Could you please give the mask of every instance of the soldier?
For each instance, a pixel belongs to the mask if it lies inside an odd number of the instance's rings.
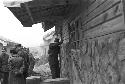
[[[16,51],[17,51],[19,56],[23,58],[25,62],[24,61],[25,65],[24,76],[26,79],[28,76],[29,63],[29,56],[27,52],[22,48],[21,44],[19,44],[14,47],[16,47]]]
[[[31,76],[33,74],[33,70],[35,63],[35,58],[34,58],[32,53],[29,53],[29,60],[30,64],[29,65],[29,70],[28,72]]]
[[[60,78],[60,70],[58,57],[60,52],[60,45],[62,44],[62,40],[60,43],[58,38],[55,38],[54,43],[50,43],[49,48],[48,55],[49,53],[49,58],[48,59],[51,71],[52,77],[53,79],[58,78]]]
[[[7,52],[6,48],[2,48],[2,54],[0,56],[0,71],[3,75],[3,79],[2,84],[8,84],[9,70],[9,65],[8,61],[9,59],[9,55],[5,52]]]
[[[20,57],[17,53],[15,49],[16,48],[12,48],[10,51],[12,57],[10,58],[9,63],[10,67],[9,80],[9,84],[26,84],[26,78],[24,78],[24,74],[23,73],[25,68],[24,61],[23,57]]]
[[[29,59],[29,64],[28,62],[29,67],[28,72],[28,76],[31,76],[33,74],[33,70],[35,63],[35,57],[34,59],[32,52],[31,54],[29,48],[25,48],[23,49],[27,52]]]

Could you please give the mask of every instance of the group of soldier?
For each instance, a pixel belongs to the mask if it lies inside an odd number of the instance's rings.
[[[32,54],[30,53],[28,48],[24,48],[21,44],[17,44],[19,45],[16,45],[12,48],[10,50],[10,55],[6,54],[7,50],[6,48],[2,48],[2,54],[0,56],[0,80],[2,84],[26,84],[26,78],[31,75],[32,75],[32,71],[34,67],[35,64],[35,60]],[[60,51],[60,46],[63,42],[63,41],[62,39],[60,43],[58,38],[56,38],[54,42],[55,43],[50,43],[48,52],[49,56],[49,58],[48,59],[53,79],[58,78],[60,78],[60,63],[58,58],[61,58],[59,57]]]
[[[35,60],[32,54],[30,53],[28,48],[24,48],[21,44],[18,44],[16,45],[12,48],[10,50],[10,54],[11,55],[7,54],[7,50],[4,46],[2,49],[2,54],[0,56],[0,78],[1,84],[26,84],[26,78],[31,75],[32,75],[32,71],[34,67],[35,63]]]

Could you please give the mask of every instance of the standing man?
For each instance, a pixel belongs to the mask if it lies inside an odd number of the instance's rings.
[[[19,44],[14,47],[16,47],[16,51],[17,51],[19,56],[23,58],[24,60],[25,69],[23,75],[24,73],[25,80],[28,76],[28,72],[29,66],[29,56],[27,52],[25,52],[27,51],[23,49],[21,45],[22,44]]]
[[[9,65],[8,61],[9,59],[9,55],[5,52],[7,52],[7,49],[6,48],[2,48],[2,54],[0,56],[0,71],[3,75],[3,79],[2,84],[8,84],[9,70]]]
[[[26,53],[27,52],[29,59],[29,63],[28,76],[34,75],[33,74],[33,70],[35,63],[35,59],[32,53],[31,54],[29,48],[25,48]]]
[[[62,44],[62,40],[60,43],[58,38],[55,38],[54,43],[50,43],[49,48],[48,55],[49,53],[49,58],[48,59],[51,71],[52,77],[53,79],[58,78],[60,78],[60,70],[58,57],[60,52],[60,45]]]
[[[32,53],[29,53],[29,62],[30,62],[29,66],[29,70],[28,71],[29,75],[33,75],[33,71],[35,63],[35,58],[34,58]]]

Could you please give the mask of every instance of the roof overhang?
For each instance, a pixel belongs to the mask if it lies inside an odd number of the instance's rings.
[[[71,11],[69,10],[72,9],[77,5],[79,4],[79,0],[15,0],[9,1],[5,0],[4,2],[5,6],[6,7],[14,14],[17,19],[21,22],[24,27],[32,27],[33,24],[40,23],[44,23],[44,29],[45,31],[53,27],[57,24],[59,23],[57,22],[63,21],[68,15]]]

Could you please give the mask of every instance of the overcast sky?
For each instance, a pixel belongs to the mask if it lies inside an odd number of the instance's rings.
[[[24,28],[18,20],[7,8],[3,6],[3,2],[0,0],[0,36],[4,36],[4,37],[17,42],[21,43],[25,46],[28,47],[39,46],[43,41],[42,42],[42,37],[44,33],[44,29],[43,31],[42,26],[39,22],[39,26],[38,24],[33,26],[34,27]]]

